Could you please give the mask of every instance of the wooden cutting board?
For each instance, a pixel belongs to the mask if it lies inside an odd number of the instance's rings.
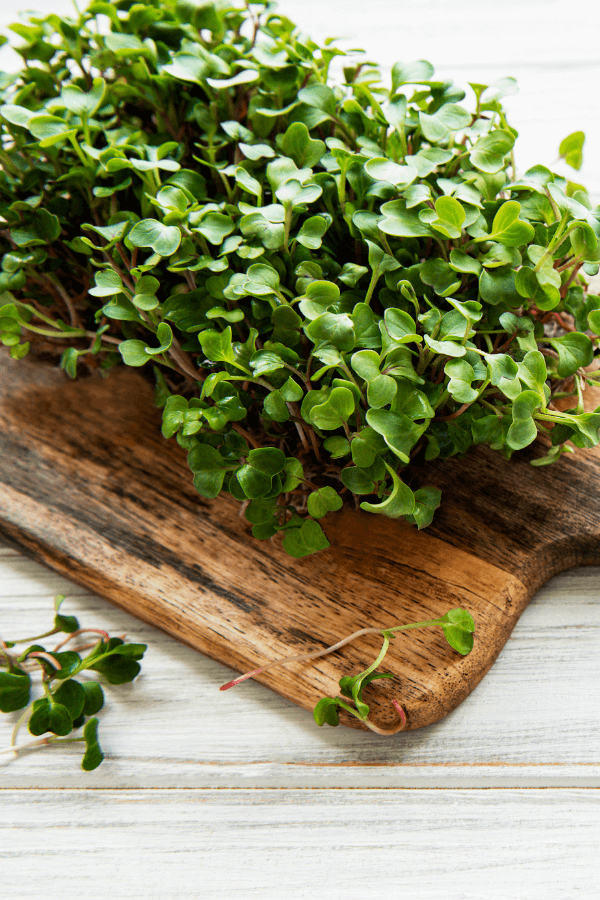
[[[278,657],[329,646],[356,629],[434,619],[456,605],[470,610],[476,622],[475,647],[464,659],[449,648],[439,629],[418,629],[395,639],[383,667],[397,678],[374,683],[367,691],[374,721],[383,728],[397,729],[402,725],[390,699],[395,698],[406,711],[408,730],[438,721],[464,699],[488,671],[535,591],[554,574],[576,565],[600,564],[600,452],[581,451],[550,467],[532,468],[528,460],[544,451],[536,446],[509,461],[482,447],[462,459],[444,461],[417,476],[442,488],[443,500],[433,525],[426,531],[361,511],[331,514],[322,522],[332,547],[304,560],[291,560],[276,541],[254,540],[237,502],[224,497],[210,502],[196,495],[182,448],[160,436],[160,412],[153,407],[151,387],[131,369],[70,383],[58,369],[30,360],[16,361],[0,356],[0,535],[40,561],[213,658],[243,672]],[[277,667],[257,679],[308,710],[321,696],[338,694],[338,678],[364,669],[376,655],[381,638],[369,635],[316,662]],[[359,725],[344,714],[344,724]]]

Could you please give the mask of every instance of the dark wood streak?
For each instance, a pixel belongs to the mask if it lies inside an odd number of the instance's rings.
[[[463,605],[476,616],[477,636],[474,651],[464,660],[451,651],[439,631],[424,628],[396,638],[384,666],[397,677],[393,682],[377,682],[368,690],[375,721],[387,728],[399,722],[389,698],[398,698],[406,711],[409,729],[439,720],[465,698],[489,669],[535,590],[550,576],[575,564],[600,564],[599,503],[592,488],[600,471],[599,456],[585,451],[549,469],[532,469],[525,453],[510,462],[483,450],[415,472],[416,479],[443,487],[444,501],[433,526],[425,532],[378,516],[347,511],[324,520],[332,549],[299,562],[286,557],[277,541],[256,542],[230,497],[208,502],[196,495],[181,447],[162,439],[148,384],[131,369],[71,384],[59,373],[38,364],[0,359],[0,534],[41,561],[210,656],[243,672],[277,657],[328,646],[356,629],[435,618],[453,606]],[[339,675],[364,669],[380,646],[379,637],[367,636],[330,657],[266,672],[259,680],[305,708],[312,708],[320,695],[336,693]]]

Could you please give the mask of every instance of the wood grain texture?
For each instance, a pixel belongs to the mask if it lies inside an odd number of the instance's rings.
[[[599,463],[594,452],[583,453],[549,470],[533,470],[524,458],[507,463],[482,451],[464,460],[448,460],[429,473],[444,490],[444,508],[429,533],[365,513],[345,511],[326,525],[332,549],[300,561],[290,560],[275,542],[256,543],[231,500],[205,501],[192,488],[182,450],[161,438],[148,384],[136,373],[125,370],[72,383],[36,362],[15,362],[4,357],[0,418],[0,492],[2,532],[42,560],[201,651],[242,671],[282,655],[326,646],[360,627],[434,619],[452,606],[466,606],[477,620],[477,639],[474,651],[464,660],[451,651],[440,634],[428,629],[397,639],[385,664],[398,681],[372,688],[374,720],[385,728],[399,725],[389,697],[395,696],[406,710],[409,729],[433,723],[458,706],[488,670],[537,587],[557,571],[579,564],[599,564],[598,515],[592,501],[582,508],[581,499]],[[340,672],[361,670],[379,642],[369,636],[316,663],[279,667],[259,679],[298,704],[311,709],[320,695],[334,693]]]
[[[163,900],[311,900],[325,896],[331,900],[376,900],[417,896],[421,900],[507,900],[562,900],[574,897],[596,898],[600,866],[597,849],[600,812],[598,791],[493,790],[387,791],[107,791],[85,792],[66,790],[55,792],[2,792],[0,864],[5,895],[27,900],[62,900],[65,896],[98,895],[98,883],[110,880],[113,897],[143,896]]]

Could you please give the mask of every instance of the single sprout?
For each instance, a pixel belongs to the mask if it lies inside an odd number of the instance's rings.
[[[374,679],[393,678],[391,674],[374,673],[387,653],[391,641],[399,632],[419,628],[435,626],[441,627],[449,645],[463,656],[467,655],[473,647],[474,620],[469,612],[461,608],[454,608],[438,619],[404,625],[398,625],[383,629],[372,627],[360,629],[327,648],[307,653],[280,658],[242,675],[220,687],[221,691],[227,690],[274,667],[313,660],[332,653],[359,637],[369,634],[381,634],[383,638],[382,648],[374,662],[364,671],[353,677],[343,676],[339,683],[342,696],[321,698],[315,707],[314,717],[318,725],[326,723],[336,726],[339,722],[338,708],[342,708],[360,720],[370,729],[380,734],[395,734],[407,725],[406,715],[398,700],[391,701],[400,718],[400,725],[391,729],[383,729],[368,719],[369,708],[362,698],[362,689]],[[355,705],[350,706],[348,699]]]

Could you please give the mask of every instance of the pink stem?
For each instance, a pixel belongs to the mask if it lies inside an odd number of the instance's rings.
[[[42,658],[46,660],[52,664],[57,670],[61,670],[62,666],[52,655],[46,652],[39,651],[28,654],[27,659],[36,658]]]
[[[108,642],[109,638],[109,634],[107,632],[100,629],[88,628],[81,628],[71,633],[61,642],[55,647],[53,652],[56,652],[67,643],[75,637],[83,633],[95,633],[101,635],[103,639],[103,642]]]
[[[273,667],[290,663],[307,661],[315,659],[328,654],[344,646],[358,637],[368,634],[380,634],[382,630],[381,628],[370,627],[361,629],[331,646],[321,650],[289,657],[281,658],[269,663],[262,667],[246,673],[242,675],[230,682],[220,687],[221,691],[227,690],[232,687]]]
[[[392,735],[397,733],[405,727],[407,723],[406,715],[404,711],[397,700],[391,700],[392,704],[400,717],[400,721],[398,725],[389,729],[382,728],[367,720],[363,723],[372,731],[381,735]]]

